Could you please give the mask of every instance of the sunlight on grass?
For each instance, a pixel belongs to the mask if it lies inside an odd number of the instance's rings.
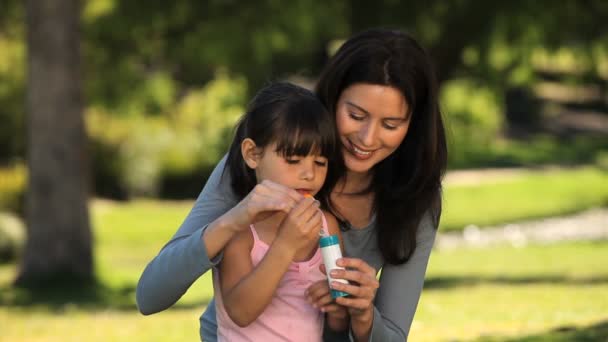
[[[571,170],[557,170],[542,172],[527,172],[518,177],[513,177],[503,181],[499,179],[495,181],[476,185],[460,185],[446,186],[444,197],[444,211],[441,224],[441,230],[459,230],[470,224],[481,226],[493,225],[507,222],[551,216],[565,215],[593,207],[599,207],[608,205],[608,172],[595,168],[586,168]]]
[[[518,248],[508,246],[434,251],[430,261],[425,288],[411,332],[411,341],[452,341],[456,340],[493,341],[550,341],[560,336],[573,337],[604,333],[608,314],[608,241],[589,243],[564,243],[544,246],[534,245]],[[136,284],[145,266],[171,237],[192,206],[192,201],[168,202],[141,200],[124,203],[95,200],[91,206],[96,246],[95,250],[97,273],[102,285],[93,294],[59,291],[40,301],[8,286],[16,274],[16,265],[0,265],[0,341],[167,341],[198,340],[198,319],[212,295],[210,273],[199,279],[175,306],[158,314],[143,316],[136,310],[134,294]],[[559,214],[583,204],[606,203],[606,174],[594,169],[547,172],[544,177],[534,174],[472,186],[447,186],[445,222],[477,222],[480,217],[493,220],[505,220],[541,213]]]
[[[592,243],[575,243],[528,247],[520,249],[506,246],[483,249],[471,249],[448,251],[436,251],[432,254],[424,290],[410,337],[416,341],[440,341],[473,339],[483,336],[508,336],[512,338],[546,331],[564,326],[586,326],[599,321],[608,321],[608,266],[608,241]]]

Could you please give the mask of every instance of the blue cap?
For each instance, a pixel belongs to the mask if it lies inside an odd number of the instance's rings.
[[[324,236],[319,239],[319,244],[321,248],[333,245],[339,244],[339,240],[338,235],[331,235],[329,236]]]
[[[344,297],[349,296],[349,294],[345,292],[336,290],[331,289],[333,290],[330,290],[331,295],[332,299],[334,299],[340,297]]]

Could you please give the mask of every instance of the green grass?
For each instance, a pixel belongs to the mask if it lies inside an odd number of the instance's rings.
[[[411,338],[416,341],[466,340],[501,341],[552,341],[560,334],[578,335],[583,342],[584,334],[605,334],[608,314],[608,241],[584,243],[573,243],[517,248],[506,246],[483,249],[467,249],[433,252],[429,266],[425,288],[412,329]]]
[[[591,243],[569,243],[545,246],[530,245],[524,248],[501,246],[488,249],[462,249],[434,252],[430,262],[426,285],[411,332],[411,341],[593,341],[608,334],[608,241]],[[91,207],[96,243],[96,264],[100,284],[94,288],[74,289],[57,289],[34,293],[11,288],[10,283],[16,273],[16,265],[0,265],[0,341],[177,341],[198,339],[198,318],[212,294],[210,275],[203,276],[173,308],[145,318],[135,308],[134,289],[140,274],[147,263],[173,234],[190,209],[192,202],[138,201],[126,203],[94,201]],[[447,187],[444,223],[456,222],[456,217],[492,216],[494,220],[521,217],[535,213],[561,214],[580,206],[581,201],[592,207],[606,202],[606,189],[602,182],[608,176],[596,169],[548,172],[545,178],[532,174],[505,181],[466,187]],[[510,216],[498,210],[490,210],[497,203],[513,203]],[[560,205],[550,206],[552,201],[559,201]]]
[[[472,224],[484,226],[529,219],[570,214],[592,207],[599,207],[608,205],[608,172],[595,168],[590,167],[579,169],[523,172],[519,177],[500,179],[475,185],[447,185],[444,194],[444,210],[441,223],[441,230],[461,230],[467,225]]]

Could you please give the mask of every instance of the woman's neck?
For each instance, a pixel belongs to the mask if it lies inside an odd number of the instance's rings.
[[[345,178],[340,180],[332,192],[331,197],[332,205],[337,212],[337,216],[342,220],[347,221],[352,228],[357,229],[368,226],[372,216],[372,212],[374,197],[373,192],[366,192],[372,180],[372,176],[370,173],[362,174],[350,172],[346,174]]]
[[[339,193],[344,195],[351,194],[358,194],[366,190],[370,184],[372,180],[372,176],[371,172],[363,173],[358,173],[347,171],[345,177],[340,180],[335,188]]]

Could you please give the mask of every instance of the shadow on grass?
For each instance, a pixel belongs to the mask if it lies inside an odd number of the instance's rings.
[[[135,285],[130,285],[119,287],[110,287],[98,282],[93,282],[86,285],[76,287],[70,284],[54,284],[47,286],[16,287],[5,284],[0,285],[0,306],[26,308],[31,307],[46,308],[52,311],[61,312],[75,308],[82,310],[94,311],[105,310],[138,311],[135,301]],[[198,307],[202,308],[209,303],[210,298],[199,302],[183,304],[179,303],[171,307],[171,310],[186,310]]]
[[[564,342],[569,341],[585,342],[608,341],[608,321],[603,321],[584,327],[566,326],[560,327],[546,332],[533,335],[514,337],[484,337],[474,340],[474,342],[550,342]]]
[[[546,276],[514,277],[513,276],[505,277],[475,277],[469,276],[435,277],[431,277],[426,280],[424,286],[425,290],[438,290],[459,287],[466,287],[475,285],[488,284],[511,285],[517,286],[518,285],[553,284],[578,286],[583,285],[591,285],[608,284],[608,276],[580,278],[576,278],[561,276],[554,276],[548,275]]]

